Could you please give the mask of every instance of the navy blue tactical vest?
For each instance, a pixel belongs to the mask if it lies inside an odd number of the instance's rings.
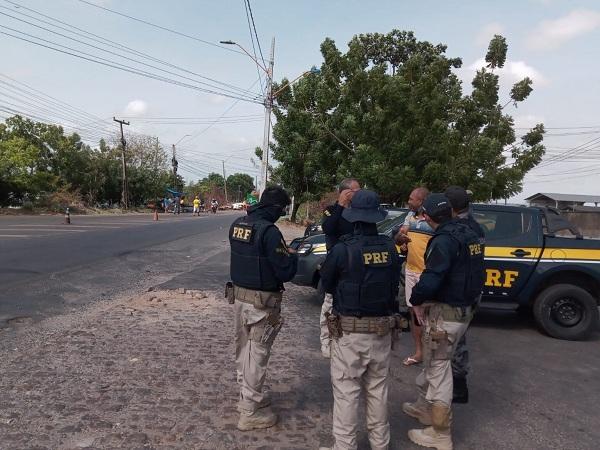
[[[333,306],[336,312],[343,316],[367,317],[387,316],[392,314],[395,308],[397,289],[393,281],[395,277],[393,271],[398,270],[398,265],[393,264],[392,258],[397,258],[397,254],[392,240],[386,236],[372,235],[349,235],[341,237],[340,241],[345,246],[347,257],[347,267],[342,270],[336,289]]]
[[[260,218],[254,219],[250,216],[245,216],[234,221],[229,230],[229,238],[231,251],[230,274],[233,284],[249,289],[275,292],[281,290],[282,284],[277,279],[266,254],[263,243],[263,237],[268,228],[273,227],[273,223]]]
[[[474,304],[481,294],[484,284],[484,246],[481,242],[480,237],[467,225],[457,222],[445,224],[439,228],[429,244],[439,235],[449,235],[458,245],[458,253],[444,282],[436,300],[445,303],[455,306],[470,306]]]

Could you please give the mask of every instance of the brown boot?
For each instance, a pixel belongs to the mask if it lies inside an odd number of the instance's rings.
[[[277,415],[273,413],[270,407],[266,407],[257,410],[253,413],[247,412],[241,412],[237,427],[240,431],[247,431],[255,429],[262,429],[272,427],[277,423],[278,419]]]
[[[406,402],[402,404],[402,410],[408,415],[418,420],[422,424],[428,426],[432,424],[431,413],[431,403],[426,400],[424,396],[419,395],[418,399],[412,403]]]
[[[408,436],[411,441],[419,445],[426,447],[434,448],[438,450],[453,450],[450,427],[451,425],[451,410],[444,402],[433,402],[431,409],[432,426],[424,429],[417,429],[409,430]]]

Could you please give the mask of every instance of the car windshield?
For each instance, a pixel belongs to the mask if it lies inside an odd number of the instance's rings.
[[[400,214],[393,217],[388,217],[382,221],[377,224],[378,231],[380,234],[384,234],[390,236],[394,227],[398,227],[402,225],[407,215],[407,211],[405,211]]]

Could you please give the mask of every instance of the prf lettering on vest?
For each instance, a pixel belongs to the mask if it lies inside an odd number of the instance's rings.
[[[251,236],[252,230],[251,228],[236,227],[234,226],[232,234],[234,235],[231,237],[247,242],[249,241]]]
[[[383,252],[371,252],[363,253],[363,260],[365,265],[387,264],[389,258],[389,254],[388,250]]]
[[[497,269],[486,269],[486,279],[485,286],[498,287],[511,288],[514,282],[517,278],[520,272],[511,270],[506,270],[502,271]]]
[[[481,250],[481,244],[470,244],[469,247],[470,255],[472,256],[479,255],[482,253]]]

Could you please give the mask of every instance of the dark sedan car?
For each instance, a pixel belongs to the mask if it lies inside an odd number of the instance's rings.
[[[320,282],[319,268],[325,259],[327,253],[324,234],[318,234],[305,237],[300,237],[293,240],[289,245],[298,251],[298,268],[296,276],[292,281],[294,284],[313,287],[319,290]],[[402,225],[409,210],[403,209],[389,210],[388,217],[377,225],[379,233],[384,235],[391,236],[393,229]]]

